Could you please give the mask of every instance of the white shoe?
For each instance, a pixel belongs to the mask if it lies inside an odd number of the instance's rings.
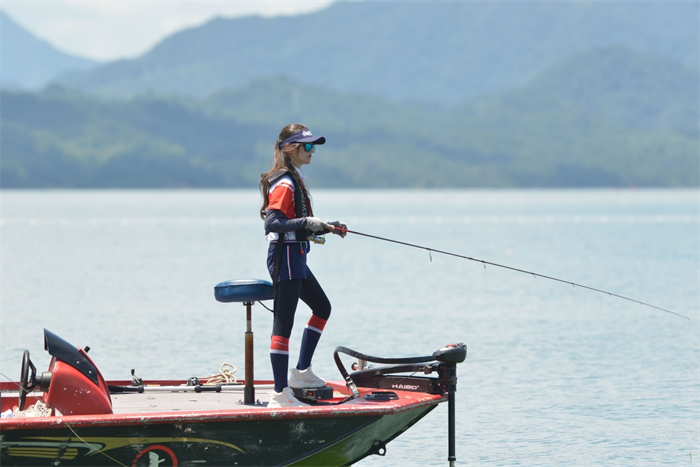
[[[267,407],[271,408],[304,407],[307,407],[308,405],[301,402],[295,397],[290,387],[285,387],[282,391],[278,393],[273,390],[270,394],[270,401]]]
[[[312,370],[312,366],[310,366],[305,370],[299,370],[295,368],[290,369],[290,375],[288,382],[289,387],[296,388],[320,388],[326,386],[326,381],[323,379],[315,375]]]

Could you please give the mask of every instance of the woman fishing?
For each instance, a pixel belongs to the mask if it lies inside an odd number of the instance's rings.
[[[264,200],[260,213],[264,221],[266,237],[269,242],[267,264],[275,289],[273,328],[270,349],[270,357],[273,373],[274,387],[268,407],[284,407],[305,406],[294,395],[290,388],[317,388],[326,386],[326,381],[312,372],[311,361],[318,342],[331,312],[331,305],[325,293],[307,265],[307,257],[310,250],[310,240],[317,240],[317,236],[332,232],[343,237],[347,234],[334,228],[347,229],[346,225],[337,221],[327,223],[314,216],[301,166],[310,164],[316,145],[325,144],[325,136],[314,136],[306,126],[299,124],[290,124],[281,131],[274,147],[273,168],[261,175],[260,189]],[[299,298],[312,309],[312,314],[303,332],[298,362],[295,368],[291,368],[288,381],[289,341]]]

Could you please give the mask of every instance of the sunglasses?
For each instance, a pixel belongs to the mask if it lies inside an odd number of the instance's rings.
[[[310,152],[314,154],[316,145],[315,144],[307,143],[306,144],[302,146],[305,150],[306,152]]]

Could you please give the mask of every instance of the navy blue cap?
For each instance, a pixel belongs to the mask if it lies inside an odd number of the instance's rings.
[[[321,145],[325,143],[326,139],[322,136],[319,137],[313,136],[310,130],[306,129],[298,132],[292,135],[278,144],[279,149],[283,148],[285,144],[296,143],[308,143]]]

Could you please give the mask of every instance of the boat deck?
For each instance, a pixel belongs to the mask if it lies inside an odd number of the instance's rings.
[[[200,411],[219,410],[233,410],[237,409],[266,408],[270,399],[269,392],[272,391],[272,385],[258,385],[255,389],[256,405],[243,405],[243,386],[227,386],[220,392],[212,392],[176,391],[169,388],[151,388],[142,393],[122,394],[112,394],[112,409],[115,414],[140,413]]]
[[[221,392],[202,392],[198,393],[185,387],[178,392],[178,387],[147,387],[143,393],[112,394],[113,413],[117,414],[167,412],[210,411],[245,409],[266,409],[270,398],[270,391],[274,390],[272,384],[257,384],[255,388],[255,405],[244,405],[244,385],[223,386]],[[338,402],[345,398],[345,394],[334,391],[334,399],[330,402]]]
[[[74,419],[99,417],[105,419],[117,418],[122,420],[178,418],[202,417],[209,418],[234,418],[239,417],[253,418],[286,417],[302,411],[309,416],[376,414],[398,413],[413,408],[440,403],[446,400],[446,396],[398,390],[393,391],[398,398],[390,400],[373,400],[363,397],[377,390],[369,388],[358,388],[361,396],[352,400],[345,400],[348,393],[344,384],[340,382],[328,382],[334,390],[333,398],[299,408],[267,408],[273,385],[269,382],[262,382],[255,385],[255,404],[244,404],[244,385],[227,385],[222,387],[220,392],[210,391],[196,392],[192,386],[168,384],[146,384],[142,393],[111,393],[113,415],[69,415],[57,413],[49,418],[69,418]],[[2,411],[18,406],[18,392],[5,389],[2,392]],[[28,395],[25,407],[29,408],[43,397],[42,392],[33,392]],[[3,419],[4,423],[13,419]]]

